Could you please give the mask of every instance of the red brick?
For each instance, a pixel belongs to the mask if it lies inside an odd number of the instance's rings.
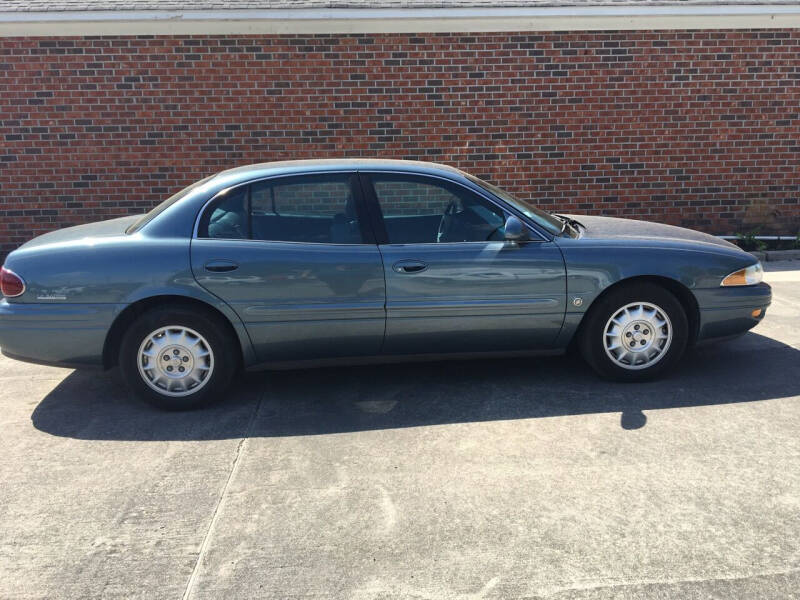
[[[449,163],[482,176],[547,209],[615,215],[664,221],[717,233],[729,233],[762,226],[762,232],[796,233],[800,225],[800,36],[798,30],[607,32],[371,35],[110,37],[99,39],[0,38],[0,185],[0,256],[35,235],[61,226],[146,210],[186,184],[224,168],[248,163],[286,159],[349,156],[408,158]]]

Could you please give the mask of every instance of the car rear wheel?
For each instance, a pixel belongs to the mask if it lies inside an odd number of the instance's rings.
[[[592,306],[580,333],[579,343],[582,355],[592,368],[603,377],[620,381],[641,381],[656,378],[672,368],[681,358],[686,348],[688,337],[688,322],[684,309],[672,293],[657,285],[644,282],[629,285],[613,290]]]
[[[212,314],[200,313],[190,308],[177,306],[154,309],[142,315],[128,328],[121,342],[119,362],[121,372],[126,382],[138,397],[151,404],[165,410],[185,410],[200,407],[220,398],[229,384],[236,365],[234,348],[226,328]]]

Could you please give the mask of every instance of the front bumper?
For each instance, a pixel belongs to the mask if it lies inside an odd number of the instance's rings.
[[[64,367],[103,366],[103,349],[107,334],[114,319],[122,307],[115,304],[46,304],[10,302],[3,298],[0,302],[0,349],[4,355],[20,360]]]
[[[749,286],[723,287],[713,289],[695,290],[695,294],[700,310],[700,318],[697,341],[705,341],[718,338],[731,337],[742,334],[756,326],[763,319],[772,298],[771,287],[765,283]],[[760,314],[754,318],[753,313],[755,309],[760,309]]]

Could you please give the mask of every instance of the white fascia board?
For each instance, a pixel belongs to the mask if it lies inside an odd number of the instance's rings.
[[[524,8],[340,9],[229,10],[175,11],[168,10],[136,11],[86,11],[0,12],[0,36],[164,35],[276,34],[417,33],[441,32],[446,33],[524,31],[634,30],[800,28],[800,4],[782,5],[709,5],[554,7]]]

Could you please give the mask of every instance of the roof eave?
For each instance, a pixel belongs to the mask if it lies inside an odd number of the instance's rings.
[[[526,7],[488,8],[311,9],[223,10],[180,11],[166,10],[128,11],[84,11],[0,12],[0,36],[159,35],[287,34],[412,33],[515,31],[723,29],[782,28],[800,28],[800,4],[768,5],[695,4],[691,5]]]

